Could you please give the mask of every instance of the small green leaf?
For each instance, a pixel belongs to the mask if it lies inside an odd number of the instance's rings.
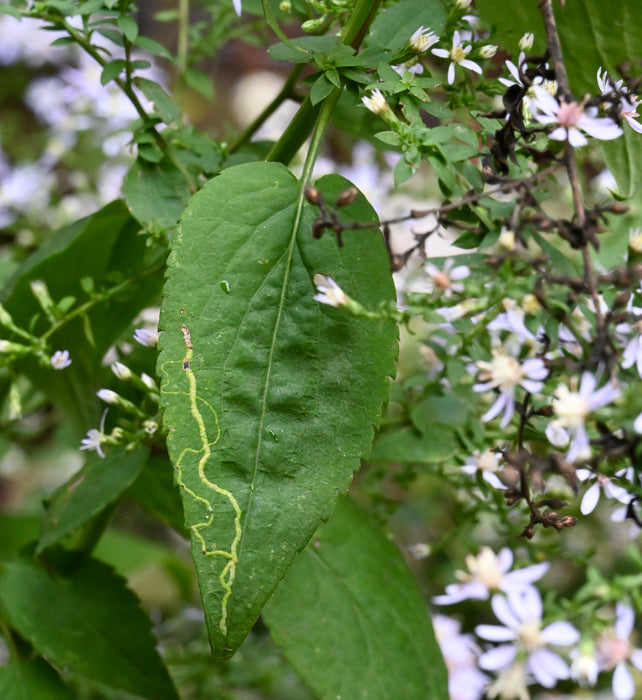
[[[351,700],[389,700],[393,698],[448,700],[447,673],[432,627],[427,605],[400,553],[368,515],[348,498],[341,500],[329,522],[318,530],[264,608],[263,616],[276,643],[284,648],[286,655],[302,678],[311,686],[321,700],[334,700],[339,697]]]
[[[170,52],[160,43],[148,37],[138,35],[133,43],[137,46],[153,55],[159,56],[173,62],[174,58]]]
[[[0,568],[0,609],[5,620],[40,653],[58,667],[65,668],[110,687],[140,695],[149,700],[178,700],[178,695],[156,649],[156,641],[151,632],[151,622],[141,609],[135,595],[126,587],[124,579],[116,575],[110,567],[91,559],[83,560],[69,575],[61,571],[49,573],[55,563],[49,558],[47,571],[31,561],[21,560],[3,564]]]
[[[57,543],[86,524],[106,508],[116,502],[125,491],[134,483],[145,463],[149,450],[143,447],[129,452],[123,447],[107,451],[104,460],[97,455],[89,458],[85,466],[54,492],[47,500],[47,512],[38,544],[37,553]]]
[[[359,319],[315,301],[314,273],[331,274],[344,289],[369,309],[395,299],[385,246],[378,228],[344,234],[345,244],[341,249],[330,233],[316,241],[310,234],[318,211],[303,198],[301,183],[281,164],[263,162],[229,167],[190,199],[173,242],[161,315],[161,352],[158,363],[170,454],[180,487],[214,656],[229,657],[245,638],[267,598],[322,519],[327,517],[369,448],[394,369],[398,329],[392,321]],[[361,195],[340,212],[346,221],[376,222],[376,215]],[[340,176],[328,176],[315,184],[330,203],[351,185]]]
[[[133,82],[154,105],[158,114],[163,121],[168,124],[179,120],[180,116],[180,109],[172,100],[162,87],[155,82],[147,79],[138,77]]]
[[[110,62],[103,68],[100,79],[102,86],[117,78],[126,67],[126,61],[122,59],[117,59]]]
[[[328,79],[325,74],[321,74],[313,84],[310,93],[310,100],[312,105],[316,105],[325,98],[335,89],[333,85]]]
[[[120,15],[118,18],[117,23],[123,34],[132,44],[138,36],[138,25],[134,17],[127,15]]]

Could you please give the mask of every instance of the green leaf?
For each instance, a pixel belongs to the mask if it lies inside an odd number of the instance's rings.
[[[170,52],[161,44],[153,39],[143,36],[137,36],[133,43],[138,47],[153,55],[162,57],[171,62],[174,63],[174,58]]]
[[[313,106],[317,104],[331,93],[335,89],[333,85],[327,77],[325,73],[323,73],[317,78],[312,87],[310,93],[310,100]]]
[[[143,225],[153,232],[160,232],[176,225],[190,196],[190,187],[183,173],[174,165],[166,159],[159,163],[153,164],[139,158],[131,167],[123,184],[123,194],[128,207],[134,217]]]
[[[83,327],[83,320],[79,317],[61,327],[50,339],[52,349],[68,349],[73,363],[63,372],[39,366],[34,362],[24,362],[21,368],[35,384],[65,410],[67,416],[80,434],[97,425],[100,417],[100,407],[94,393],[101,387],[97,384],[98,369],[105,352],[141,309],[151,304],[158,296],[162,283],[162,251],[147,246],[145,238],[138,235],[139,225],[130,215],[123,202],[117,201],[106,206],[98,212],[54,233],[40,249],[24,261],[0,292],[0,299],[19,326],[30,327],[34,316],[43,315],[30,289],[31,280],[45,280],[54,301],[73,296],[83,302],[88,301],[80,280],[92,277],[96,291],[121,285],[118,295],[96,303],[86,314],[95,341],[93,346],[88,342]],[[50,327],[41,320],[31,329],[37,334]]]
[[[454,453],[457,447],[456,435],[441,424],[431,429],[426,429],[423,435],[412,428],[396,429],[382,433],[375,441],[370,461],[379,461],[403,463],[431,464],[448,458]]]
[[[97,455],[90,458],[85,466],[54,492],[46,501],[47,512],[38,544],[37,553],[59,542],[80,528],[118,500],[123,493],[134,483],[145,463],[149,450],[144,447],[128,452],[124,447],[108,450],[104,459]]]
[[[172,100],[162,87],[153,81],[139,77],[134,80],[135,84],[154,105],[157,112],[160,117],[165,123],[169,124],[180,119],[180,109]]]
[[[0,696],[4,700],[71,700],[71,695],[58,674],[41,656],[31,659],[19,657],[12,654],[7,664],[0,668]]]
[[[315,301],[314,273],[331,274],[345,291],[370,309],[395,298],[386,250],[377,228],[346,234],[343,249],[329,233],[318,241],[311,237],[312,223],[319,212],[303,199],[301,183],[279,163],[250,163],[226,169],[190,200],[173,243],[161,316],[161,352],[159,363],[170,454],[177,471],[213,652],[218,657],[229,656],[242,642],[274,588],[321,521],[330,514],[339,494],[345,491],[360,458],[367,453],[386,398],[397,349],[397,329],[391,321],[358,319]],[[376,214],[361,195],[340,211],[345,220],[376,223]],[[351,183],[338,176],[328,176],[316,184],[328,202],[333,202]]]
[[[444,30],[446,22],[446,12],[444,2],[440,0],[401,0],[380,12],[372,23],[371,30],[365,43],[367,47],[379,47],[394,52],[405,46],[412,35],[421,25],[432,30],[439,35]]]
[[[134,17],[127,15],[120,15],[118,18],[117,23],[123,34],[130,42],[134,42],[138,35],[138,25]]]
[[[126,587],[124,579],[116,575],[111,568],[94,560],[86,559],[69,576],[60,571],[49,574],[54,562],[48,560],[48,571],[31,561],[20,560],[0,566],[0,608],[4,619],[56,667],[66,668],[87,678],[110,687],[140,695],[149,700],[178,700],[178,696],[155,647],[156,641],[151,632],[151,622],[141,609],[135,595]]]
[[[102,85],[104,85],[117,78],[127,65],[125,60],[121,59],[116,59],[107,64],[102,71],[100,80]]]
[[[341,501],[328,523],[319,529],[308,546],[301,554],[264,608],[263,616],[276,643],[281,646],[299,674],[323,700],[348,699],[388,700],[392,698],[448,700],[447,673],[432,627],[426,603],[396,546],[382,533],[377,524],[355,504],[346,498]]]
[[[144,510],[168,523],[171,527],[184,536],[188,535],[184,522],[184,516],[182,503],[173,483],[173,468],[166,457],[150,457],[135,482],[128,491],[127,495],[138,503]]]
[[[555,3],[554,10],[571,89],[579,100],[586,94],[599,94],[596,78],[598,68],[606,69],[613,80],[618,79],[617,65],[623,62],[638,61],[642,56],[642,47],[639,37],[639,28],[642,24],[642,4],[637,0],[616,0],[606,3],[601,0],[574,0],[563,5]],[[546,44],[543,22],[536,3],[524,2],[511,4],[511,13],[506,12],[505,0],[480,0],[475,4],[482,17],[494,25],[496,29],[495,42],[517,52],[517,43],[524,32],[530,31],[537,35],[533,52],[543,52]],[[623,122],[624,136],[610,142],[600,142],[607,164],[617,181],[622,196],[631,197],[642,190],[642,138]]]
[[[269,47],[268,53],[271,58],[278,61],[286,61],[294,63],[307,63],[312,60],[312,54],[329,54],[331,50],[339,44],[340,40],[338,36],[329,34],[331,35],[305,36],[290,40],[288,45],[282,42]]]

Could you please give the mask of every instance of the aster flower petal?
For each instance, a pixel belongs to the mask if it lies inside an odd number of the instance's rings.
[[[494,625],[483,624],[475,627],[475,632],[479,637],[488,641],[513,641],[517,639],[517,635],[513,630],[506,627]]]
[[[492,597],[491,606],[494,613],[500,622],[510,629],[514,629],[518,628],[522,621],[518,618],[505,597],[501,595],[496,595]]]
[[[576,628],[567,621],[556,621],[544,628],[541,635],[546,642],[553,645],[572,645],[579,641],[581,635]]]
[[[514,645],[501,645],[490,650],[481,655],[478,660],[478,664],[481,669],[488,670],[498,670],[510,665],[514,661],[516,654],[516,649]]]
[[[570,675],[570,669],[560,656],[549,650],[544,648],[540,648],[529,654],[528,661],[528,666],[538,682],[543,686],[547,688],[551,688],[555,686],[560,679],[567,679]]]
[[[618,638],[627,641],[633,629],[634,623],[634,612],[631,607],[623,603],[619,602],[616,606],[615,613],[616,611],[615,632]]]
[[[639,670],[642,671],[642,649],[634,649],[629,658],[630,662]]]
[[[623,661],[615,667],[612,682],[613,693],[618,700],[630,700],[634,697],[635,687],[634,682],[630,672]]]
[[[511,589],[525,587],[542,578],[550,567],[550,562],[543,562],[519,569],[506,574],[501,589],[507,592]]]
[[[460,65],[463,67],[473,71],[479,74],[483,73],[483,68],[473,61],[468,59],[463,59],[465,60],[460,61]]]
[[[583,515],[588,515],[595,509],[599,501],[600,495],[600,487],[597,481],[586,491],[581,502],[580,510]]]

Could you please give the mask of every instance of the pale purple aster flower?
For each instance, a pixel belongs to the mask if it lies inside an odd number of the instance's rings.
[[[594,483],[587,489],[581,501],[580,510],[583,515],[588,515],[595,509],[598,504],[602,491],[607,498],[613,499],[621,503],[628,503],[630,499],[630,494],[624,487],[620,486],[609,477],[600,473],[596,473],[584,468],[576,469],[577,478],[582,481],[586,481],[593,480]],[[623,469],[616,473],[616,477],[622,477],[626,475],[627,469]]]
[[[492,362],[480,361],[476,363],[480,371],[478,378],[482,381],[473,385],[473,391],[481,392],[499,389],[499,396],[493,405],[482,417],[483,423],[491,420],[503,412],[503,416],[499,427],[504,428],[509,424],[515,408],[515,388],[520,386],[530,393],[535,393],[541,390],[548,372],[543,361],[538,358],[527,359],[522,362],[507,353],[504,347],[500,346],[492,350],[493,358]]]
[[[159,335],[158,331],[156,331],[144,328],[140,328],[135,330],[134,335],[134,339],[140,344],[147,347],[154,347],[158,344]]]
[[[442,297],[447,298],[453,295],[453,293],[462,293],[466,287],[460,281],[470,276],[470,269],[467,265],[454,266],[455,261],[452,257],[445,260],[441,269],[432,262],[428,261],[424,264],[424,268],[430,279],[428,285],[428,292],[438,291]]]
[[[471,634],[461,634],[461,624],[457,621],[443,615],[436,615],[433,619],[435,634],[448,670],[448,686],[450,700],[479,700],[483,695],[483,691],[489,679],[477,667],[476,662],[480,651]]]
[[[546,648],[547,645],[562,646],[574,644],[581,638],[579,632],[567,621],[556,621],[542,629],[542,617],[543,609],[540,593],[531,585],[518,591],[509,591],[506,597],[497,594],[492,598],[491,605],[496,616],[504,626],[490,625],[478,625],[475,629],[476,634],[483,639],[495,642],[510,642],[496,647],[482,654],[479,659],[479,667],[485,670],[498,670],[512,665],[517,656],[518,652],[526,654],[526,670],[534,676],[538,683],[547,688],[555,687],[557,681],[569,678],[570,670],[566,662],[557,654]]]
[[[495,488],[500,489],[505,489],[506,487],[500,480],[497,475],[501,462],[501,455],[490,449],[483,452],[476,451],[472,461],[460,467],[462,471],[473,476],[479,471],[485,481]]]
[[[313,278],[314,283],[319,293],[314,296],[315,300],[321,303],[335,307],[345,306],[348,302],[348,297],[332,277],[316,273]]]
[[[67,368],[72,362],[68,350],[59,351],[54,352],[53,356],[50,358],[50,362],[53,369],[60,370]]]
[[[547,91],[539,85],[533,85],[534,97],[528,101],[529,109],[536,120],[540,123],[546,125],[558,125],[549,134],[549,138],[560,141],[568,140],[572,147],[585,146],[588,142],[582,131],[600,140],[611,140],[621,136],[622,130],[611,118],[600,118],[589,115],[582,104],[575,102],[568,102],[564,100],[560,102]]]
[[[464,46],[459,31],[455,31],[453,35],[452,49],[449,51],[446,49],[432,49],[432,53],[438,57],[451,59],[447,74],[448,84],[453,84],[455,77],[455,66],[459,65],[482,75],[482,68],[476,63],[466,58],[472,48],[471,44]]]
[[[499,333],[503,331],[513,334],[521,344],[536,344],[536,337],[526,326],[524,322],[524,314],[523,310],[508,306],[505,311],[499,314],[485,326],[493,338],[499,339]]]
[[[635,685],[631,674],[627,666],[627,662],[642,671],[642,649],[637,649],[632,646],[629,640],[634,624],[634,610],[624,603],[618,602],[615,609],[616,616],[614,630],[601,635],[597,642],[598,659],[601,670],[608,671],[614,668],[612,683],[613,692],[616,700],[631,700],[635,693]]]
[[[560,428],[568,429],[571,437],[571,443],[567,458],[571,462],[581,459],[589,459],[591,452],[585,422],[590,412],[611,402],[620,396],[620,390],[609,383],[595,391],[596,379],[590,372],[584,372],[581,378],[579,390],[573,391],[564,385],[559,385],[555,391],[555,397],[553,403],[553,412],[557,416],[552,422],[555,428]]]
[[[530,585],[544,575],[550,566],[547,561],[510,572],[513,562],[513,553],[509,548],[503,548],[497,556],[489,547],[483,547],[477,556],[470,554],[466,556],[466,564],[469,572],[457,571],[456,576],[461,583],[446,585],[446,594],[434,597],[433,602],[438,605],[445,605],[454,604],[467,599],[475,599],[484,600],[488,598],[491,592],[502,591],[506,592],[519,590]]]
[[[99,429],[92,429],[88,430],[86,437],[81,440],[80,450],[96,451],[101,458],[106,457],[101,447],[101,446],[107,437],[104,432],[105,421],[108,410],[106,408],[102,415]]]

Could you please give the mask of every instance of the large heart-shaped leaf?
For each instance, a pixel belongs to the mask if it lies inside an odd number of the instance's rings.
[[[315,302],[314,273],[331,274],[346,292],[370,308],[395,297],[381,233],[371,229],[346,234],[343,249],[330,234],[317,241],[310,234],[316,211],[303,197],[301,183],[280,163],[254,163],[230,167],[193,197],[187,207],[172,247],[161,317],[161,353],[159,362],[170,452],[182,490],[186,520],[191,532],[192,548],[214,655],[230,656],[246,636],[266,600],[322,520],[326,519],[369,449],[394,370],[397,341],[397,327],[389,320],[354,319],[344,311]],[[362,196],[341,211],[344,219],[375,223],[377,217]],[[316,184],[330,203],[351,184],[339,176],[328,176]]]

